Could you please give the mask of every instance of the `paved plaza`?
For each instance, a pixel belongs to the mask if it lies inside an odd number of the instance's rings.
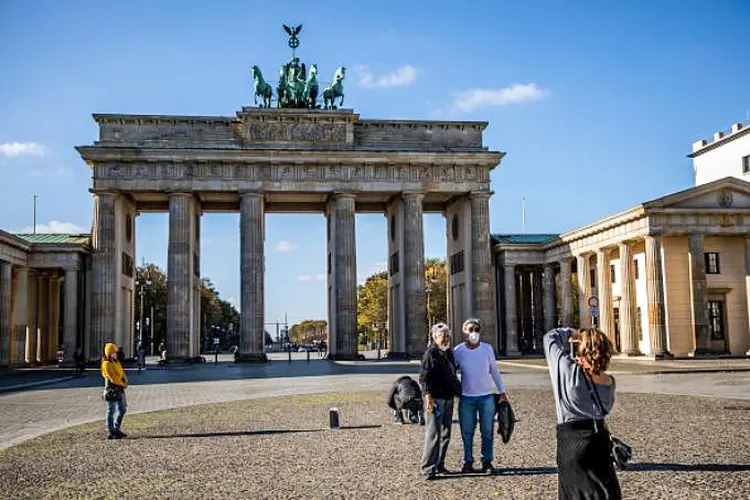
[[[542,373],[510,371],[505,374],[519,422],[510,444],[495,443],[496,464],[501,470],[494,476],[452,474],[427,485],[417,475],[424,428],[417,425],[395,426],[384,403],[384,390],[394,376],[388,370],[412,372],[408,366],[384,365],[370,373],[352,374],[349,367],[322,362],[314,367],[286,366],[300,376],[239,379],[229,366],[219,367],[210,381],[206,369],[182,371],[189,381],[164,384],[170,377],[180,378],[177,371],[134,375],[130,403],[134,412],[184,405],[194,405],[166,411],[128,415],[124,428],[130,435],[125,441],[104,441],[102,424],[98,420],[32,439],[0,452],[0,498],[26,498],[112,497],[123,498],[556,498],[554,403]],[[746,452],[750,437],[750,401],[723,398],[649,394],[634,376],[621,376],[622,391],[610,422],[613,429],[637,451],[632,469],[620,475],[625,498],[747,498],[750,494],[750,458]],[[4,423],[12,410],[16,417],[37,415],[37,428],[52,424],[39,414],[57,412],[58,424],[101,418],[102,407],[93,375],[55,388],[0,396]],[[713,374],[717,385],[728,389],[750,387],[748,374]],[[446,465],[455,471],[461,464],[461,441],[456,422]],[[707,375],[676,375],[686,382],[670,386],[708,388]],[[341,410],[343,428],[339,431],[326,430],[328,409],[335,406]],[[259,372],[281,370],[280,364],[257,368]],[[257,398],[307,392],[303,395]]]
[[[334,363],[296,352],[291,362],[279,359],[263,365],[235,365],[223,356],[218,363],[160,368],[151,363],[146,371],[130,370],[129,411],[124,427],[130,436],[122,442],[104,441],[102,382],[96,371],[49,385],[0,394],[0,498],[65,498],[78,495],[141,498],[277,498],[357,497],[362,498],[454,498],[457,491],[470,498],[555,498],[554,405],[547,372],[537,361],[499,363],[519,420],[511,444],[496,443],[497,464],[501,469],[497,477],[453,475],[429,485],[422,484],[417,471],[424,430],[422,426],[394,426],[383,399],[392,381],[403,373],[416,377],[419,363],[376,361]],[[632,363],[619,362],[618,399],[611,421],[612,429],[636,449],[633,469],[620,475],[626,498],[750,498],[750,371],[639,373]],[[326,430],[328,408],[340,407],[345,428],[339,433]],[[454,470],[460,466],[461,440],[456,424],[448,460]],[[734,361],[733,370],[743,370],[742,362]],[[102,461],[104,454],[118,459]],[[700,363],[692,369],[708,369]]]

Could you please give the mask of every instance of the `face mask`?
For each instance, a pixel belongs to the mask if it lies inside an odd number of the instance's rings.
[[[479,342],[480,338],[480,333],[478,332],[471,332],[468,336],[469,342],[473,344],[477,344]]]
[[[450,345],[441,345],[443,344],[439,345],[438,344],[438,348],[442,351],[444,352],[450,349]]]

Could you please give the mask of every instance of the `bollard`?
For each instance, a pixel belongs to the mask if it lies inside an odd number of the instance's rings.
[[[291,347],[289,347],[288,350],[288,360],[290,363],[292,359],[291,358]]]
[[[307,360],[309,363],[310,359],[310,351],[308,350],[306,350],[307,354]]]
[[[340,429],[340,416],[338,408],[331,408],[329,412],[329,423],[330,429],[335,430]]]

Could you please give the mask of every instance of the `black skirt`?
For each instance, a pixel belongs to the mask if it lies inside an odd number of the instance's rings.
[[[560,499],[613,500],[621,500],[621,489],[610,456],[609,434],[601,421],[597,421],[596,430],[593,421],[577,421],[557,425],[558,494]]]

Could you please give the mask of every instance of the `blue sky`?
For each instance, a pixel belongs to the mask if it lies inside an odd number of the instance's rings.
[[[290,57],[281,23],[303,23],[299,55],[305,63],[317,63],[322,80],[329,80],[338,65],[347,66],[346,105],[367,118],[461,119],[490,121],[484,143],[509,154],[492,175],[491,227],[493,232],[521,232],[521,198],[527,198],[527,232],[562,232],[692,184],[690,144],[747,118],[750,111],[750,62],[745,41],[750,20],[750,3],[744,0],[704,1],[555,2],[472,2],[468,9],[455,2],[316,2],[188,1],[72,2],[6,0],[0,3],[0,228],[15,232],[31,225],[32,194],[39,194],[38,221],[53,230],[91,227],[90,171],[72,147],[96,141],[98,131],[90,115],[96,112],[213,115],[232,116],[241,106],[252,104],[249,68],[256,63],[269,75]],[[272,215],[267,215],[266,319],[270,322],[288,312],[290,321],[325,317],[325,227],[323,215]],[[225,298],[239,299],[239,216],[210,214],[203,217],[202,269]],[[386,262],[385,218],[376,214],[357,216],[358,272],[362,278]],[[138,257],[166,266],[167,215],[147,214],[138,219]],[[444,221],[438,214],[425,217],[426,255],[444,257]]]

